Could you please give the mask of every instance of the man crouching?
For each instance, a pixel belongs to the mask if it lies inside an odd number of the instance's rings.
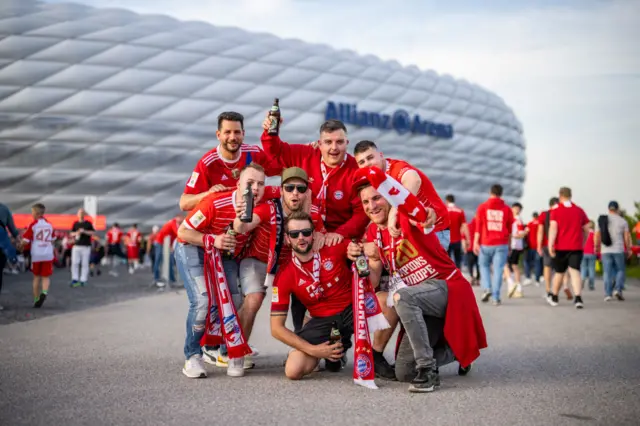
[[[351,337],[353,333],[353,322],[351,277],[346,255],[347,241],[331,247],[326,246],[318,252],[312,252],[314,226],[310,215],[303,212],[294,212],[285,221],[286,242],[292,247],[292,256],[290,261],[280,268],[274,280],[271,313],[271,329],[273,337],[293,348],[286,361],[285,370],[286,377],[293,380],[298,380],[313,372],[320,359],[325,359],[327,370],[335,372],[341,370],[346,363],[346,352],[351,346]],[[312,317],[297,334],[285,327],[290,298],[293,294],[306,308]],[[337,343],[329,344],[330,336],[334,327],[340,332],[341,338]]]
[[[399,381],[411,381],[409,392],[432,392],[440,382],[438,366],[453,361],[453,357],[445,355],[452,352],[463,368],[467,368],[479,355],[481,349],[487,346],[485,332],[472,289],[440,244],[434,232],[426,233],[423,227],[402,214],[398,215],[399,238],[392,237],[387,228],[388,218],[391,205],[374,187],[366,184],[358,189],[365,212],[372,222],[367,231],[365,244],[349,243],[348,256],[354,259],[364,251],[368,256],[372,279],[379,276],[383,266],[390,272],[389,297],[403,326],[396,362],[396,376]],[[433,354],[439,347],[444,355]],[[443,328],[444,338],[438,336]],[[432,341],[435,335],[440,342]]]

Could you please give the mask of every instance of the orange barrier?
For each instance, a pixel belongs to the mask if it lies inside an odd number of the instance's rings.
[[[73,225],[78,219],[76,215],[66,214],[45,214],[45,218],[49,221],[55,230],[62,230],[67,231],[71,230]],[[31,214],[13,214],[13,217],[16,227],[20,229],[25,229],[33,222],[33,218]],[[106,230],[106,216],[98,215],[95,219],[86,215],[86,219],[93,223],[94,228],[98,231],[102,231]]]

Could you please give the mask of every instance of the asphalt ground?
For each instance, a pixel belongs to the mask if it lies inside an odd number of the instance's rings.
[[[208,379],[189,380],[181,374],[187,300],[184,290],[159,293],[150,287],[149,272],[131,277],[94,279],[87,288],[70,289],[55,280],[46,306],[25,321],[21,314],[3,321],[12,323],[0,326],[0,425],[181,425],[185,424],[294,425],[359,424],[382,425],[637,425],[640,408],[640,287],[629,285],[624,302],[603,302],[602,283],[598,282],[596,292],[584,292],[585,309],[579,312],[565,299],[554,309],[545,303],[538,288],[525,287],[526,298],[512,301],[505,297],[501,306],[480,305],[490,343],[467,377],[457,376],[457,363],[441,369],[442,387],[431,394],[409,394],[407,384],[377,380],[380,390],[370,390],[353,384],[351,363],[340,373],[321,372],[299,382],[284,379],[282,364],[288,349],[269,336],[267,303],[261,311],[251,341],[260,351],[255,367],[242,378],[228,378],[223,369],[208,366]],[[32,312],[30,295],[20,308],[12,306],[19,280],[29,281],[28,275],[7,284],[0,301],[9,311]]]

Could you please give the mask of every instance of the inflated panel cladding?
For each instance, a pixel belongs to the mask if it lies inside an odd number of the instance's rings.
[[[183,23],[169,17],[138,15],[130,11],[44,3],[31,0],[5,0],[0,5],[0,150],[0,194],[15,211],[27,211],[33,200],[42,199],[58,212],[72,212],[88,193],[99,195],[100,210],[109,213],[109,220],[132,221],[147,225],[164,222],[177,208],[177,199],[198,158],[215,145],[216,117],[222,111],[237,110],[245,115],[246,143],[258,143],[261,122],[274,97],[280,97],[285,121],[281,135],[292,143],[315,141],[328,101],[358,104],[358,110],[391,114],[401,108],[424,119],[454,125],[453,140],[349,125],[350,147],[363,138],[374,139],[388,156],[407,159],[430,175],[440,194],[455,193],[461,206],[472,211],[485,197],[490,185],[499,181],[505,188],[505,199],[514,200],[521,195],[525,174],[525,145],[520,122],[499,97],[473,84],[370,56],[359,56],[354,52],[230,28],[221,28],[200,22]]]

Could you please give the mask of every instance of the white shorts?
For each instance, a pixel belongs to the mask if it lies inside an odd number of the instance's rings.
[[[260,261],[254,258],[246,258],[241,260],[239,267],[239,281],[242,293],[244,295],[255,293],[261,293],[266,294],[265,280],[267,275],[266,270],[267,266],[266,263]]]

